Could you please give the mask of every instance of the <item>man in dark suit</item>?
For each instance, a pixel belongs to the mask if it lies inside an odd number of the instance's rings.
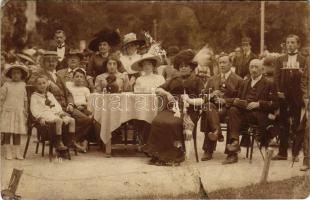
[[[222,164],[229,164],[237,162],[238,160],[237,152],[240,150],[239,141],[240,129],[241,125],[247,125],[251,123],[257,124],[262,131],[267,131],[267,127],[271,124],[268,118],[268,114],[274,112],[278,105],[277,93],[274,84],[269,81],[262,75],[263,71],[263,64],[261,60],[255,59],[250,62],[249,70],[250,74],[250,78],[246,80],[243,85],[240,89],[238,93],[237,98],[226,100],[227,104],[231,105],[228,112],[228,123],[229,135],[228,139],[229,141],[227,146],[228,154],[226,159]]]
[[[287,53],[281,56],[277,59],[275,67],[274,78],[278,91],[278,95],[280,99],[280,122],[282,129],[279,136],[280,140],[279,152],[272,160],[286,160],[288,155],[287,151],[288,147],[289,133],[289,118],[292,117],[292,124],[291,129],[294,135],[300,123],[301,110],[304,104],[303,100],[303,96],[308,87],[307,83],[304,83],[307,79],[308,74],[303,72],[307,71],[306,60],[303,56],[299,54],[298,49],[300,45],[299,42],[299,37],[295,35],[289,35],[286,39],[286,43]]]
[[[90,124],[92,120],[88,119],[82,118],[79,111],[74,108],[74,101],[72,95],[67,88],[64,82],[59,76],[56,72],[57,60],[57,51],[45,51],[43,56],[42,61],[41,69],[32,74],[27,84],[34,85],[36,79],[39,75],[43,75],[48,78],[49,84],[48,91],[52,93],[61,106],[63,110],[71,115],[76,121],[76,133],[70,133],[66,139],[67,142],[70,147],[73,147],[80,151],[84,151],[83,147],[78,144],[77,138],[82,138],[81,134],[87,134],[83,132],[86,125]]]
[[[242,39],[242,56],[236,58],[235,63],[239,65],[233,67],[236,67],[236,74],[243,78],[245,78],[248,74],[249,76],[249,65],[250,61],[257,57],[256,56],[253,52],[252,54],[251,47],[250,42],[251,42],[250,38],[246,37]]]
[[[56,73],[60,78],[63,82],[67,84],[67,82],[73,82],[73,76],[74,70],[81,67],[80,61],[83,59],[83,55],[78,50],[70,49],[70,50],[67,55],[66,62],[67,60],[67,67],[63,69],[57,71]],[[85,79],[83,86],[90,88],[88,81]],[[93,89],[92,87],[91,89]]]
[[[204,111],[202,114],[201,125],[201,131],[205,133],[205,137],[203,146],[203,150],[205,151],[204,155],[201,160],[204,161],[212,159],[213,152],[216,146],[217,140],[221,142],[225,139],[224,138],[221,132],[220,121],[224,121],[227,114],[228,108],[225,103],[226,98],[232,98],[236,97],[239,89],[242,85],[243,79],[231,71],[232,64],[230,58],[227,54],[222,54],[219,58],[219,63],[220,73],[210,78],[206,85],[205,89],[205,99],[206,103]]]
[[[49,50],[58,52],[57,53],[58,59],[58,63],[56,69],[57,71],[66,67],[66,56],[69,51],[69,47],[68,46],[65,42],[66,40],[66,36],[64,31],[62,30],[56,30],[55,34],[54,35],[54,39],[55,45],[51,46],[49,49]]]

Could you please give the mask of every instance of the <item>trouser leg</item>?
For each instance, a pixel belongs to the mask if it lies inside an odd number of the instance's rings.
[[[287,157],[288,144],[289,134],[289,121],[288,103],[283,100],[281,100],[280,103],[280,114],[279,118],[280,126],[279,138],[280,142],[279,149],[279,153],[278,153],[280,156]]]
[[[90,132],[91,129],[93,124],[92,119],[82,112],[76,109],[74,109],[74,110],[71,114],[71,115],[75,120],[75,130],[68,131],[71,132],[76,132],[76,140],[79,142],[81,142],[85,140]],[[70,127],[69,128],[70,130]]]
[[[242,120],[243,116],[242,117],[242,112],[236,107],[231,107],[228,112],[228,118],[229,116],[228,124],[228,128],[230,132],[229,134],[230,136],[231,137],[227,139],[231,141],[232,140],[239,140],[239,137],[240,133],[239,133]]]

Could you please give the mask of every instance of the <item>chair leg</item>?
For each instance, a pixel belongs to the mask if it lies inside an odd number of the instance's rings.
[[[53,144],[50,143],[49,148],[49,160],[51,163],[53,156]]]
[[[194,148],[196,160],[196,162],[199,162],[199,159],[197,147],[197,124],[196,122],[194,128],[193,133],[194,147]]]
[[[37,141],[35,153],[38,154],[39,146],[40,142],[38,141]]]
[[[254,138],[259,150],[263,160],[264,160],[264,156],[262,150],[261,151],[262,147],[263,146],[260,146],[259,142],[256,136],[254,136]],[[266,148],[267,150],[267,147]]]
[[[251,163],[252,159],[254,144],[255,136],[254,137],[253,132],[251,136],[251,141],[250,154],[250,161]]]
[[[43,141],[42,144],[42,157],[44,157],[45,143],[45,141]]]
[[[246,148],[246,158],[248,158],[249,150],[249,144]]]
[[[26,154],[28,150],[29,145],[31,137],[31,130],[28,134],[26,143],[23,156],[24,160],[26,158]]]

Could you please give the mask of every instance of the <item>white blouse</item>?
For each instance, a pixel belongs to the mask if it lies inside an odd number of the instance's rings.
[[[137,78],[134,88],[134,92],[148,93],[152,93],[152,91],[156,89],[158,87],[165,83],[165,80],[163,76],[161,75],[153,74],[149,74],[151,75],[143,75]]]

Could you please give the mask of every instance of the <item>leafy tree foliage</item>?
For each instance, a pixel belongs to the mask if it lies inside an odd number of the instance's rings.
[[[37,33],[42,37],[43,43],[39,39],[32,41],[38,45],[46,45],[52,39],[54,31],[59,28],[64,29],[67,35],[68,42],[75,46],[79,40],[83,39],[90,40],[95,33],[105,27],[110,27],[114,29],[119,29],[120,33],[123,35],[129,32],[135,32],[141,36],[141,30],[149,31],[154,36],[154,19],[157,23],[156,30],[157,39],[162,40],[164,48],[170,45],[177,45],[183,48],[199,48],[208,43],[218,52],[223,51],[230,51],[239,45],[242,37],[247,36],[252,39],[252,47],[255,52],[259,52],[260,34],[260,2],[228,2],[218,2],[214,1],[208,2],[199,1],[195,2],[164,2],[102,1],[53,1],[37,0],[37,14],[40,20],[37,24]],[[265,34],[266,44],[269,50],[276,51],[280,49],[280,44],[288,33],[294,33],[300,36],[303,43],[309,45],[310,41],[309,37],[310,33],[309,20],[309,4],[305,2],[266,2]],[[3,8],[2,29],[8,29],[2,32],[2,42],[8,45],[20,46],[13,42],[23,37],[24,33],[25,19],[23,13],[23,9],[24,1],[11,1]]]

